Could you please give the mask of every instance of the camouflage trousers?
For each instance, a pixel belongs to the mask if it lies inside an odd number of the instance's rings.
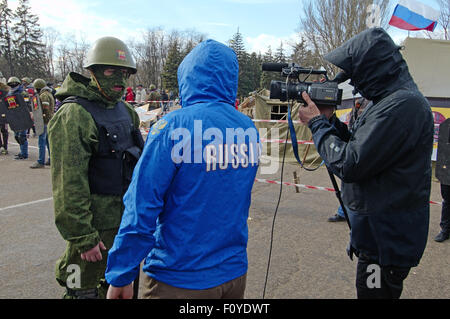
[[[81,254],[69,242],[66,247],[65,253],[57,260],[55,272],[57,282],[67,289],[63,296],[64,299],[105,299],[108,287],[108,285],[105,280],[105,273],[107,262],[108,251],[112,246],[118,229],[109,230],[99,231],[99,235],[107,250],[102,251],[102,260],[95,262],[88,262],[81,259]]]

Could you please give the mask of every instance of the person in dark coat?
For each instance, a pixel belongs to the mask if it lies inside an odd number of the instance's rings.
[[[358,258],[356,284],[357,298],[400,298],[404,282],[412,267],[418,266],[426,246],[429,227],[429,204],[431,185],[431,157],[433,145],[433,119],[430,105],[418,89],[409,72],[407,64],[400,53],[400,48],[382,28],[371,28],[357,35],[327,55],[325,59],[343,70],[351,80],[351,84],[365,98],[373,102],[355,122],[350,132],[344,130],[345,126],[341,125],[339,130],[331,124],[324,111],[319,109],[304,91],[303,96],[307,106],[300,109],[300,120],[309,125],[317,149],[331,171],[342,180],[343,201],[352,227],[348,252],[351,257],[354,253]]]
[[[437,242],[443,242],[450,239],[450,185],[445,185],[447,184],[440,182],[441,191],[441,195],[443,199],[441,213],[441,220],[440,224],[441,230],[437,236],[433,239]]]
[[[443,242],[450,239],[450,171],[448,167],[449,158],[448,157],[449,144],[448,143],[450,134],[448,129],[450,125],[450,119],[448,119],[440,124],[438,146],[437,152],[436,177],[440,183],[441,194],[443,201],[441,211],[441,219],[440,223],[441,231],[434,239],[437,242]]]
[[[169,97],[166,90],[164,89],[162,89],[161,92],[161,103],[162,113],[164,114],[168,112],[169,110]]]

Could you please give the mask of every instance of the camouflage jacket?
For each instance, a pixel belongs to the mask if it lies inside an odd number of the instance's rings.
[[[160,103],[159,102],[161,99],[161,95],[155,90],[154,90],[150,92],[148,96],[147,101],[150,101],[149,106],[149,108],[153,107],[154,108],[158,108],[160,107]]]
[[[39,97],[41,101],[42,109],[43,114],[44,124],[47,125],[53,116],[54,113],[55,101],[48,87],[44,87],[40,92]]]
[[[48,127],[51,161],[51,169],[54,205],[55,223],[63,238],[71,243],[81,253],[93,248],[101,239],[98,231],[119,228],[123,209],[122,197],[92,194],[90,192],[88,177],[89,162],[91,157],[98,149],[98,129],[90,113],[77,103],[67,103],[60,108],[49,122]],[[70,73],[55,96],[61,101],[70,96],[76,96],[98,102],[98,107],[111,108],[117,103],[107,102],[91,83],[89,79],[76,73]],[[130,105],[125,103],[136,128],[139,128],[139,117]]]

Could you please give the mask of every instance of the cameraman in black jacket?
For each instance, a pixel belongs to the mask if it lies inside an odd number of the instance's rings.
[[[307,94],[302,93],[307,106],[299,111],[302,123],[308,123],[317,149],[331,171],[342,180],[343,201],[347,210],[352,228],[349,248],[358,256],[356,284],[358,298],[400,298],[404,282],[411,268],[418,265],[425,249],[429,226],[429,204],[431,184],[431,156],[433,144],[433,119],[430,105],[419,91],[397,46],[382,28],[371,28],[357,35],[325,57],[328,61],[342,69],[351,78],[351,83],[360,94],[373,102],[356,121],[350,133],[337,130],[311,100]],[[378,269],[379,280],[374,280],[373,274],[377,275]]]

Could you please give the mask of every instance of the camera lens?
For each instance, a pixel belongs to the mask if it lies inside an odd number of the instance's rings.
[[[270,92],[270,99],[278,99],[282,101],[286,101],[286,90],[285,88],[286,84],[282,82],[278,81],[271,81]],[[283,93],[284,91],[284,95]]]

